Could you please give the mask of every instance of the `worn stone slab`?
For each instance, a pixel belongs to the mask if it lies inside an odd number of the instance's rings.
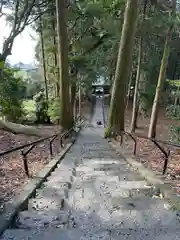
[[[115,176],[117,176],[119,181],[125,181],[123,180],[130,181],[134,181],[135,178],[137,181],[142,181],[143,179],[143,177],[137,173],[134,173],[132,176],[132,172],[124,172],[126,173],[122,172],[124,173],[120,172],[118,174],[116,170],[116,172],[114,171],[110,171],[106,172],[106,175],[111,176],[117,175]]]
[[[39,198],[38,200],[38,198],[30,200],[29,201],[29,208],[28,206],[29,211],[33,210],[40,211],[48,211],[49,209],[52,210],[54,209],[57,210],[62,208],[64,200],[64,194],[65,196],[64,192],[62,196],[51,196],[48,198],[49,197]]]
[[[180,197],[176,195],[175,189],[172,188],[171,184],[167,183],[163,180],[162,176],[157,176],[154,172],[150,170],[145,168],[142,163],[137,162],[135,158],[131,156],[130,156],[129,152],[125,153],[121,148],[121,157],[122,155],[124,159],[135,168],[136,168],[141,175],[142,176],[145,178],[148,183],[153,185],[163,194],[164,198],[164,200],[168,202],[173,206],[174,210],[180,211]],[[117,144],[116,141],[112,140],[111,145],[115,148]],[[117,150],[120,152],[120,149]]]
[[[48,182],[44,184],[50,184],[57,181],[62,182],[70,182],[71,180],[73,168],[72,167],[71,171],[56,171],[48,177],[47,181]]]
[[[108,230],[104,230],[106,231],[100,229],[93,232],[87,232],[89,231],[84,232],[76,229],[68,230],[67,231],[63,230],[62,231],[60,227],[56,229],[47,230],[43,231],[29,230],[30,231],[24,230],[17,230],[15,236],[13,230],[9,230],[6,232],[1,240],[48,240],[52,239],[55,240],[102,240],[110,240],[110,235]]]
[[[18,217],[16,226],[19,228],[24,229],[36,229],[45,228],[56,227],[60,225],[66,226],[68,224],[69,218],[69,212],[67,211],[59,210],[53,211],[52,209],[48,211],[39,211],[35,212],[25,211],[21,212]]]
[[[148,240],[178,240],[180,235],[180,231],[178,229],[174,228],[170,229],[166,228],[158,228],[156,229],[123,229],[111,232],[111,240],[133,240],[139,240],[143,239]]]
[[[110,231],[109,229],[104,229],[94,232],[96,233],[88,232],[83,232],[76,230],[74,230],[64,231],[59,228],[60,229],[53,229],[44,231],[28,230],[30,231],[21,230],[17,230],[15,237],[14,234],[13,230],[8,230],[1,240],[47,240],[51,239],[56,240],[107,240],[145,240],[178,240],[179,238],[180,233],[178,229],[174,228],[175,229],[163,229],[165,228],[157,229],[141,229],[137,230],[131,229],[123,229]],[[12,234],[13,232],[13,236],[12,238]]]
[[[84,160],[86,157],[86,159],[97,158],[102,158],[106,159],[106,158],[110,159],[108,158],[114,159],[118,159],[118,156],[114,153],[116,152],[101,152],[95,151],[97,152],[88,152],[83,155]]]

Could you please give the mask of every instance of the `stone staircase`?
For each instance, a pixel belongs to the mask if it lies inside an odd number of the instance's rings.
[[[98,129],[94,128],[86,128],[82,132],[74,146],[72,147],[56,170],[51,175],[38,191],[35,198],[30,200],[28,209],[19,213],[14,225],[11,229],[7,229],[0,240],[11,239],[29,239],[38,240],[61,239],[66,240],[101,239],[106,240],[137,239],[173,240],[180,239],[180,224],[176,212],[172,211],[167,203],[158,198],[152,198],[156,194],[156,190],[152,186],[148,186],[146,182],[122,157],[117,155],[115,150],[111,147],[107,141],[100,136]]]
[[[77,141],[63,159],[61,163],[37,192],[36,197],[30,200],[27,210],[20,212],[12,228],[6,230],[0,240],[12,239],[22,240],[61,240],[122,240],[126,239],[133,240],[147,239],[160,240],[175,240],[180,239],[180,223],[176,212],[172,210],[168,203],[158,197],[156,190],[151,186],[124,160],[106,140],[102,138],[103,130],[102,126],[87,127],[81,133]],[[102,120],[102,109],[101,100],[98,100],[96,111],[93,122],[95,126],[98,120]]]

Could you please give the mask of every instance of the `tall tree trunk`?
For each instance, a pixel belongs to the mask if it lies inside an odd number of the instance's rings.
[[[42,19],[40,15],[39,22],[40,33],[41,47],[42,56],[43,70],[43,74],[44,80],[45,92],[46,102],[48,105],[48,93],[47,78],[46,63],[45,58],[45,54],[44,43],[43,32],[43,28]]]
[[[58,98],[59,100],[60,96],[60,88],[59,81],[60,83],[59,71],[59,67],[57,57],[57,52],[54,51],[54,63],[57,70],[57,76],[56,74],[57,77],[55,85],[56,83],[56,98]],[[56,39],[54,35],[53,37],[53,42],[54,46],[57,46]]]
[[[73,107],[74,105],[74,103],[76,95],[76,83],[73,83],[71,86],[71,103]]]
[[[136,75],[135,92],[134,90],[133,107],[132,117],[131,128],[131,132],[135,132],[136,127],[137,127],[138,110],[139,100],[138,102],[139,94],[139,86],[140,76],[142,61],[143,54],[142,53],[143,43],[143,39],[144,38],[140,37],[138,45],[138,62]],[[141,24],[142,25],[144,21],[146,13],[147,6],[148,0],[145,0],[144,2],[142,15]]]
[[[82,105],[81,104],[82,100],[81,87],[80,76],[79,79],[79,88],[78,92],[79,98],[78,96],[79,102],[79,108],[78,106],[79,112],[79,116],[81,116],[81,109]]]
[[[73,81],[71,85],[71,105],[73,109],[74,115],[73,113],[74,117],[76,115],[75,104],[76,94],[77,86],[75,80],[74,82],[74,78]]]
[[[139,86],[140,76],[141,68],[142,52],[142,38],[140,38],[138,46],[138,52],[139,50],[138,57],[138,63],[136,77],[135,88],[134,92],[133,105],[132,117],[131,126],[131,132],[135,132],[135,130],[137,126],[138,109],[138,96]]]
[[[71,104],[70,99],[70,85],[68,63],[68,39],[67,35],[66,18],[66,0],[56,0],[56,4],[57,24],[58,46],[59,56],[60,76],[60,105],[61,103],[60,112],[60,122],[61,126],[65,129],[70,129],[73,125],[73,113]]]
[[[111,131],[115,129],[118,131],[124,130],[124,119],[125,103],[126,87],[130,73],[131,68],[132,56],[132,52],[133,48],[136,25],[138,9],[138,0],[127,0],[127,2],[122,33],[119,50],[116,69],[115,77],[113,85],[112,94],[109,112],[108,126],[105,135],[107,138],[111,133]]]
[[[57,77],[55,85],[56,83],[56,98],[58,98],[59,100],[60,96],[60,88],[59,84],[60,80],[59,71],[58,59],[57,55],[57,51],[53,51],[54,57],[54,64],[55,66],[57,71],[57,75],[56,75]],[[55,19],[55,15],[53,11],[52,12],[52,28],[54,32],[53,39],[53,44],[56,49],[56,47],[57,45],[55,33],[56,32]]]
[[[128,90],[126,102],[126,109],[128,109],[129,103],[131,92],[131,88],[133,76],[133,71],[131,71],[131,74],[129,80],[128,86]]]
[[[172,75],[172,79],[175,80],[176,79],[176,75],[177,65],[177,57],[174,64],[173,74]]]
[[[169,28],[168,31],[166,38],[163,55],[161,62],[161,64],[158,81],[156,89],[156,91],[153,104],[151,116],[149,128],[148,137],[153,138],[157,137],[156,136],[156,127],[158,118],[159,106],[159,102],[162,92],[166,75],[166,71],[168,62],[170,47],[170,45],[172,37],[174,24],[172,23]],[[176,0],[172,0],[172,10],[171,17],[173,17],[175,15],[176,11]]]

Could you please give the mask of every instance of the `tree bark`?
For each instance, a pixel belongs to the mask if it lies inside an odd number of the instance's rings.
[[[1,129],[8,132],[15,134],[22,134],[30,136],[45,137],[53,135],[52,131],[51,133],[45,131],[41,129],[35,128],[36,127],[27,126],[23,125],[10,122],[7,122],[0,120],[0,129]],[[55,132],[54,133],[55,135]]]
[[[58,60],[57,53],[56,51],[52,52],[54,53],[54,63],[57,70],[57,77],[55,85],[56,83],[56,95],[55,95],[58,100],[60,97],[60,90],[59,81],[60,83],[59,69]],[[55,14],[52,10],[51,15],[52,13],[52,28],[54,32],[53,39],[53,44],[55,48],[57,45],[56,37],[55,34],[56,30],[55,21]]]
[[[158,118],[159,106],[159,102],[162,92],[166,75],[166,72],[168,61],[170,49],[170,45],[172,37],[173,32],[174,24],[172,23],[169,28],[168,31],[166,38],[163,55],[161,62],[161,64],[158,81],[156,89],[156,91],[153,104],[151,116],[149,128],[148,137],[153,138],[157,137],[156,136],[156,127]],[[173,17],[175,15],[176,11],[176,0],[172,0],[172,8],[171,17]]]
[[[139,86],[140,76],[141,68],[142,52],[142,38],[139,39],[138,50],[139,50],[138,57],[138,63],[136,77],[135,88],[134,92],[133,105],[132,117],[131,126],[131,132],[135,132],[135,130],[137,126],[138,109],[138,102]]]
[[[79,77],[79,85],[78,83],[79,87],[78,92],[79,98],[78,96],[79,102],[78,101],[79,105],[79,108],[78,106],[79,112],[78,111],[79,115],[80,116],[81,116],[81,112],[82,104],[81,106],[82,100],[81,88],[81,84],[80,79]]]
[[[132,117],[131,128],[131,132],[135,132],[136,126],[137,128],[137,123],[139,104],[138,97],[139,99],[139,85],[141,69],[142,61],[143,53],[142,55],[143,41],[143,37],[140,37],[138,45],[138,62],[136,75],[135,92],[134,90],[133,107]],[[148,0],[145,0],[143,4],[143,10],[142,14],[141,25],[143,24],[145,18],[147,6]]]
[[[73,111],[74,115],[73,113],[74,117],[76,114],[76,106],[75,102],[76,96],[76,92],[77,88],[76,83],[74,80],[71,85],[71,105],[73,109]]]
[[[108,126],[106,130],[105,135],[107,137],[110,135],[112,130],[120,131],[124,130],[124,119],[125,103],[126,87],[130,73],[131,67],[132,57],[132,53],[134,42],[137,18],[138,8],[138,0],[127,0],[127,2],[122,33],[117,61],[115,77],[113,85],[112,94],[109,113]]]
[[[43,27],[41,15],[40,14],[39,23],[40,32],[41,48],[42,55],[43,71],[44,80],[45,92],[46,102],[48,105],[48,93],[47,78],[46,64],[45,57],[45,53],[44,44],[43,31]]]
[[[131,74],[129,80],[128,86],[128,90],[126,102],[126,107],[124,108],[128,109],[130,97],[131,91],[131,87],[133,76],[133,71],[131,71]]]
[[[68,39],[67,35],[66,16],[66,0],[56,0],[56,4],[57,24],[58,46],[59,57],[60,75],[60,105],[61,103],[60,112],[60,122],[61,126],[65,129],[70,129],[73,125],[73,113],[71,104],[70,99],[70,85],[68,63]]]

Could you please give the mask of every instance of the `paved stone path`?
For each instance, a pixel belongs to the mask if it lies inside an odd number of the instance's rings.
[[[180,239],[180,223],[175,211],[171,210],[169,205],[161,199],[153,198],[155,191],[152,187],[147,185],[146,181],[120,156],[116,152],[102,136],[102,126],[94,128],[90,126],[82,131],[76,143],[67,154],[61,163],[48,179],[37,193],[36,198],[30,200],[28,210],[20,212],[14,228],[6,230],[1,240],[13,239],[22,240],[20,239],[47,240],[51,239],[56,240],[122,240],[126,239],[133,240],[145,239],[164,240],[175,240]],[[98,102],[94,122],[98,121],[101,115],[100,108],[100,102]]]

